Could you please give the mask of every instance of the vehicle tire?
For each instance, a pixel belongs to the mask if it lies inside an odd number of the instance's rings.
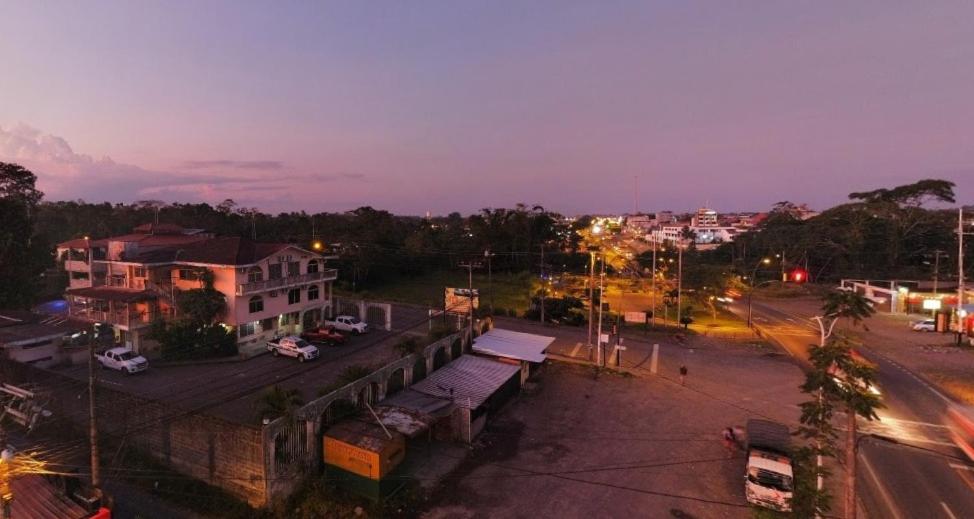
[[[279,356],[279,351],[275,348],[271,350],[272,354],[272,356],[277,357]]]
[[[353,335],[357,336],[361,334],[361,333],[358,329],[354,329],[353,331]]]
[[[303,354],[299,354],[298,357],[299,364],[300,363],[304,363],[305,361],[305,357]]]

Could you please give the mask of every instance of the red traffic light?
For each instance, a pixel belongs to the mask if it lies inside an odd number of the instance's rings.
[[[790,276],[792,281],[796,283],[802,283],[806,282],[808,277],[807,272],[802,269],[796,269],[791,272]]]

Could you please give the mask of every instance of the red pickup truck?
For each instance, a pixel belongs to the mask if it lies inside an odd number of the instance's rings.
[[[339,345],[345,343],[345,336],[338,332],[332,325],[328,327],[322,327],[312,330],[308,330],[301,334],[301,338],[302,338],[309,342],[318,343],[322,343],[332,345]]]

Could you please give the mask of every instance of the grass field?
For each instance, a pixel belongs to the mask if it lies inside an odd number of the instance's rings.
[[[455,271],[439,271],[398,281],[352,294],[345,292],[335,291],[340,295],[345,295],[368,299],[407,303],[436,307],[442,307],[444,303],[444,289],[448,287],[463,288],[468,286],[468,276],[465,270],[459,269]],[[537,282],[530,273],[493,273],[489,282],[487,273],[473,272],[473,287],[479,290],[481,306],[489,305],[493,296],[494,307],[506,310],[515,309],[520,316],[529,306],[529,295],[532,285],[537,286]]]

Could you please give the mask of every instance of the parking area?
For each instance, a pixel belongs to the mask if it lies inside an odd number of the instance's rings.
[[[436,491],[428,518],[533,517],[543,510],[545,516],[573,518],[596,517],[751,517],[743,492],[744,453],[725,447],[720,435],[723,427],[745,424],[748,418],[769,418],[796,428],[800,412],[798,406],[806,397],[797,389],[804,376],[790,358],[768,348],[694,337],[684,346],[663,346],[658,376],[635,367],[636,377],[612,373],[596,376],[592,366],[567,362],[549,362],[534,383],[490,421],[471,457]],[[555,329],[549,335],[559,336],[554,348],[571,353],[585,330]],[[629,343],[634,362],[643,357],[647,343]],[[682,364],[690,369],[685,385],[681,385],[677,371]]]
[[[321,389],[332,384],[346,368],[353,365],[380,366],[398,358],[399,354],[393,347],[403,332],[424,333],[428,327],[426,311],[422,308],[396,305],[393,310],[393,329],[389,331],[374,328],[366,334],[358,336],[347,335],[346,343],[340,346],[319,346],[320,358],[302,364],[292,357],[276,357],[266,354],[242,361],[236,361],[166,364],[161,362],[151,363],[148,371],[133,375],[102,369],[98,374],[100,383],[111,388],[162,401],[181,408],[203,411],[235,421],[254,423],[257,411],[256,402],[263,388],[277,384],[285,388],[299,390],[305,402],[316,398]],[[80,381],[87,381],[87,364],[54,369]]]

